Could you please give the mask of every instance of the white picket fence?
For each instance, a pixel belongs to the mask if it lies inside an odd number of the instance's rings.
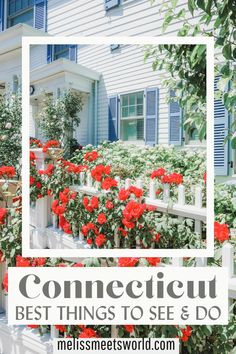
[[[33,330],[23,326],[7,326],[7,315],[8,311],[7,298],[3,290],[0,290],[0,302],[2,310],[0,312],[0,352],[3,354],[52,354],[52,340],[59,337],[59,331],[53,326],[50,327],[50,333],[45,333],[41,338],[37,329]],[[236,300],[236,274],[234,271],[235,262],[234,255],[234,248],[230,243],[226,242],[222,248],[222,266],[228,268],[228,292],[229,304],[231,305],[232,301]],[[159,264],[158,267],[167,266],[167,267],[176,266],[183,267],[184,258],[171,258],[171,265]],[[196,266],[202,267],[207,266],[207,258],[196,258]],[[7,270],[5,264],[0,264],[0,281],[2,282],[5,271]],[[118,332],[116,326],[112,326],[111,331],[111,338],[118,338]],[[74,263],[82,260],[80,259],[73,259]],[[72,259],[64,259],[68,261]]]
[[[51,212],[51,207],[52,197],[47,196],[36,201],[35,206],[31,205],[30,211],[31,243],[31,248],[47,248],[54,249],[71,248],[75,249],[88,248],[88,245],[84,242],[82,234],[77,237],[73,238],[64,233],[58,227],[58,223],[57,219]],[[203,223],[206,223],[206,208],[202,206],[203,196],[203,191],[201,186],[192,186],[193,200],[192,204],[186,203],[185,192],[185,186],[181,184],[177,187],[177,202],[173,204],[170,195],[170,184],[164,184],[163,187],[162,199],[156,199],[156,193],[157,187],[154,180],[149,180],[148,192],[145,198],[145,204],[156,207],[159,212],[166,213],[179,217],[180,219],[189,218],[194,221],[194,230],[202,236]],[[97,196],[102,193],[108,193],[99,189],[99,183],[93,180],[90,172],[84,173],[82,171],[78,185],[71,186],[72,190],[92,196]],[[142,189],[144,182],[140,179],[134,181],[128,178],[123,181],[116,177],[119,186],[127,189],[132,185]],[[36,161],[37,169],[45,169],[47,166],[45,162],[46,156],[40,149],[32,149],[36,156]],[[115,231],[115,247],[119,249],[119,238]]]

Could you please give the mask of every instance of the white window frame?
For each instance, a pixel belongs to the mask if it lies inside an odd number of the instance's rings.
[[[123,92],[118,95],[119,104],[118,105],[118,123],[119,121],[118,128],[118,137],[125,143],[130,144],[134,143],[139,144],[143,144],[145,141],[145,134],[146,134],[145,130],[146,110],[146,99],[145,90],[143,89],[137,89],[135,90]],[[136,94],[134,93],[138,93],[141,92],[143,93],[143,116],[137,116],[122,118],[121,105],[121,97],[125,95]],[[124,121],[133,120],[136,119],[143,119],[144,124],[143,131],[143,139],[129,140],[122,140],[121,133],[121,124],[122,120]]]

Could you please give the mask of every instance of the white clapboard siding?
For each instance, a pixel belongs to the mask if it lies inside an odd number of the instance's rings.
[[[60,0],[49,0],[48,5],[48,31],[50,34],[57,35],[61,34],[66,35],[104,35],[108,36],[115,35],[158,35],[162,34],[161,26],[163,21],[163,17],[165,10],[160,13],[160,8],[163,3],[169,4],[169,0],[161,1],[156,1],[152,6],[150,1],[144,0],[131,0],[123,2],[120,6],[106,12],[104,6],[104,0],[94,0],[90,2],[84,0],[80,0],[80,4],[75,0],[66,1]],[[175,21],[170,27],[168,31],[173,32],[180,28],[180,21]],[[187,4],[187,0],[179,0],[178,11],[182,8],[186,8]],[[198,20],[196,16],[195,22]],[[189,13],[189,18],[192,16]]]

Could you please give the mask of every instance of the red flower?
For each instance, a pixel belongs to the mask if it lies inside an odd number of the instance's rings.
[[[49,150],[47,149],[54,147],[54,148],[58,148],[60,145],[58,141],[56,140],[51,140],[47,142],[46,142],[43,147],[43,150],[41,150],[45,153]]]
[[[36,186],[39,190],[42,186],[43,185],[39,182],[38,183],[37,181]]]
[[[54,165],[50,164],[49,164],[47,168],[48,169],[43,170],[39,170],[39,172],[37,172],[41,175],[44,175],[51,176],[53,172],[54,168]]]
[[[111,208],[112,210],[114,208],[114,204],[109,200],[107,200],[105,204],[105,207],[110,210]]]
[[[85,266],[81,263],[76,263],[71,267],[83,267]]]
[[[153,266],[157,266],[157,263],[158,265],[161,261],[161,258],[157,257],[147,257],[146,260],[148,261],[149,265]]]
[[[123,201],[127,200],[130,196],[130,191],[125,189],[120,189],[120,192],[119,190],[118,196],[119,200]]]
[[[206,185],[207,179],[207,173],[205,172],[203,176],[203,179]]]
[[[38,194],[37,197],[39,199],[43,198],[43,195],[42,194]]]
[[[162,236],[158,233],[154,235],[154,240],[155,242],[159,242],[161,237]]]
[[[84,159],[90,162],[95,161],[98,157],[99,156],[97,152],[98,151],[93,150],[95,151],[88,152],[85,154]]]
[[[186,342],[190,339],[188,338],[191,337],[192,332],[192,328],[190,326],[186,326],[186,328],[185,329],[181,329],[182,335],[183,336],[179,338],[182,340],[182,342]]]
[[[7,178],[11,177],[14,177],[15,175],[15,168],[11,166],[1,166],[0,169],[0,176],[9,177]]]
[[[159,178],[163,176],[166,172],[164,168],[158,168],[158,169],[152,172],[151,177],[152,179],[157,178]]]
[[[86,328],[79,334],[79,338],[98,338],[97,332],[91,328]]]
[[[5,257],[2,251],[0,249],[0,264],[4,263],[5,261]]]
[[[25,258],[19,255],[17,255],[16,258],[16,267],[31,267],[31,262],[30,258]]]
[[[124,325],[124,327],[126,331],[126,332],[130,333],[134,332],[134,325]]]
[[[107,222],[106,215],[104,213],[100,213],[97,218],[98,223],[101,225]]]
[[[31,176],[30,177],[30,186],[32,186],[35,182],[35,178]]]
[[[34,152],[30,151],[30,161],[35,161],[36,160],[36,156],[35,156]]]
[[[100,247],[105,243],[107,239],[105,235],[104,234],[100,234],[96,237],[95,242],[95,244],[99,247]]]
[[[121,226],[120,228],[119,226],[118,231],[120,231],[121,235],[124,237],[126,237],[128,235],[128,231],[124,230]]]
[[[139,219],[143,214],[145,212],[146,206],[145,204],[141,204],[133,200],[129,201],[122,213],[123,213],[124,218],[130,221],[134,219]]]
[[[124,257],[123,259],[123,257],[118,259],[118,266],[121,267],[133,267],[137,265],[139,261],[139,258],[130,258]]]
[[[67,331],[67,330],[66,326],[62,325],[55,325],[55,328],[61,332],[63,332],[63,333]]]
[[[6,293],[8,293],[8,274],[7,271],[4,275],[3,281],[2,285],[3,283],[3,287]]]
[[[137,198],[140,198],[143,194],[143,190],[134,186],[130,186],[129,189],[130,192],[134,194]]]
[[[7,209],[3,208],[0,208],[0,225],[1,225],[5,224],[5,220],[7,215]]]
[[[86,210],[90,212],[91,212],[95,211],[93,210],[98,208],[99,201],[97,197],[93,196],[90,201],[86,195],[83,199],[83,204]]]
[[[42,267],[46,264],[46,259],[41,257],[40,257],[38,258],[37,258],[34,260],[35,264],[35,266]]]
[[[174,172],[174,173],[168,175],[164,175],[161,180],[163,182],[161,183],[170,184],[178,184],[176,185],[182,184],[183,180],[183,176],[180,174]]]
[[[227,224],[221,224],[217,222],[215,222],[214,225],[214,235],[215,239],[222,243],[227,240],[229,239],[229,228]]]
[[[95,167],[95,168],[91,170],[91,174],[92,178],[99,182],[101,182],[103,178],[104,178],[109,175],[110,175],[110,166],[99,165]]]
[[[118,184],[116,180],[110,177],[106,177],[108,178],[105,178],[101,185],[102,189],[108,190],[113,187],[117,187]]]
[[[65,204],[59,205],[59,204],[58,200],[54,200],[52,203],[52,210],[54,214],[59,215],[64,214],[65,210],[66,210],[66,206]]]
[[[134,223],[129,221],[125,219],[122,219],[122,221],[123,225],[130,229],[132,229],[136,226],[135,225]]]

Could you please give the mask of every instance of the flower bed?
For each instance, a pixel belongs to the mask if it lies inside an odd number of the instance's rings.
[[[105,143],[96,149],[90,146],[78,151],[70,161],[55,157],[51,150],[52,158],[44,169],[37,169],[37,155],[35,150],[31,150],[31,174],[30,178],[31,194],[32,202],[47,195],[53,195],[52,210],[59,220],[59,226],[65,233],[77,236],[82,233],[91,247],[102,248],[117,248],[116,235],[119,239],[119,248],[133,248],[137,247],[146,248],[186,248],[190,247],[199,248],[204,246],[205,231],[203,229],[203,237],[195,227],[193,218],[188,216],[184,219],[163,212],[155,206],[147,204],[144,196],[150,188],[150,180],[154,190],[154,194],[157,200],[165,200],[165,193],[169,193],[166,202],[166,210],[171,209],[174,203],[178,202],[179,194],[178,186],[184,184],[186,204],[194,203],[195,193],[192,187],[196,184],[201,187],[203,205],[205,205],[206,191],[205,182],[205,153],[197,151],[181,153],[173,148],[158,147],[145,149],[132,146],[128,147],[120,143],[112,144]],[[84,171],[91,176],[91,187],[94,182],[99,193],[92,196],[84,190],[71,189],[72,185],[80,185],[84,178]],[[129,175],[130,183],[124,184],[118,181]],[[138,188],[135,181],[136,177],[142,180]],[[59,146],[54,140],[49,146]]]

